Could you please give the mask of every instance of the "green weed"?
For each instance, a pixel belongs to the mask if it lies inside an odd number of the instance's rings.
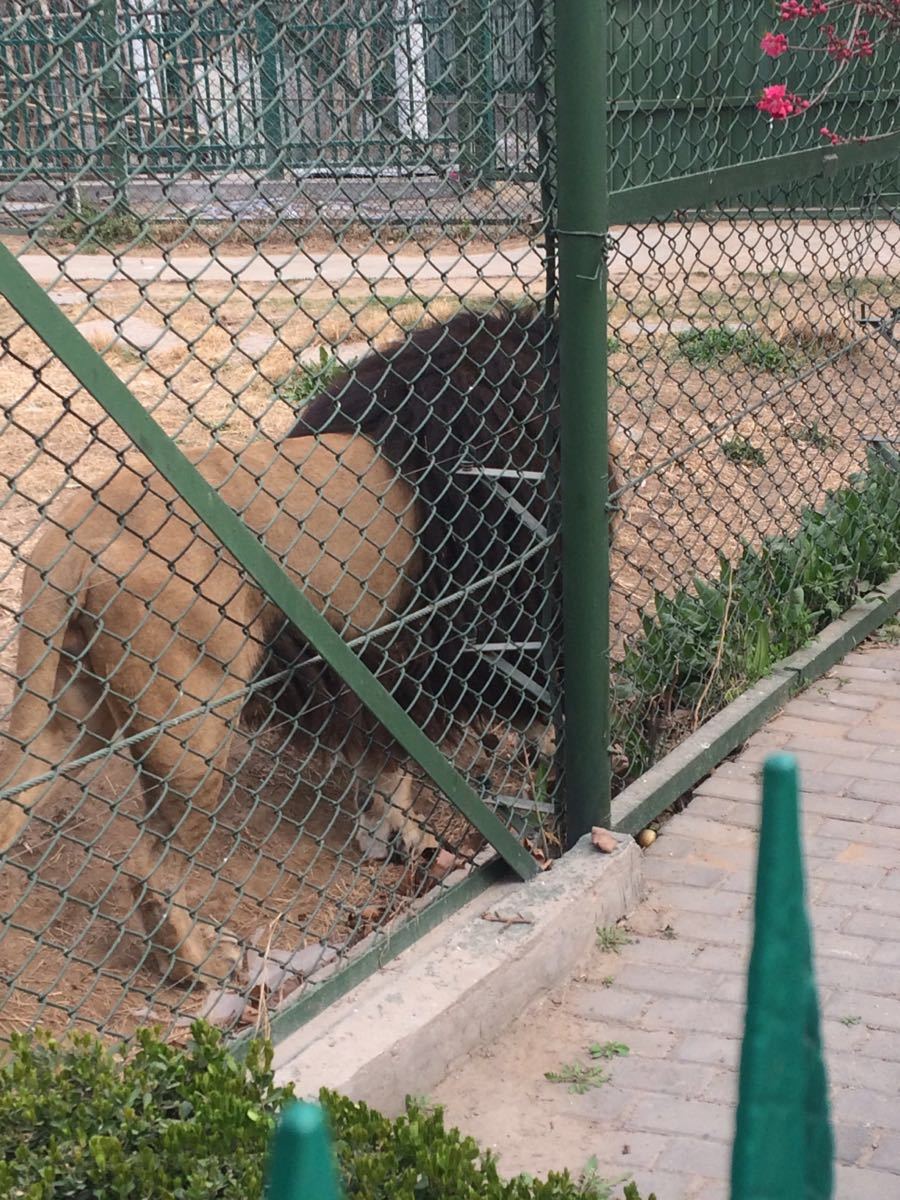
[[[623,1056],[627,1056],[630,1052],[630,1048],[626,1045],[622,1043],[609,1041],[602,1043],[594,1043],[587,1049],[592,1059],[608,1059]]]
[[[599,1066],[590,1066],[574,1063],[564,1065],[557,1071],[551,1071],[545,1072],[545,1077],[549,1082],[569,1084],[568,1091],[575,1094],[583,1094],[592,1089],[602,1087],[611,1077]]]
[[[838,442],[831,434],[821,428],[818,421],[814,420],[794,427],[790,430],[790,434],[795,442],[808,444],[822,451],[826,451],[837,448]]]
[[[54,231],[57,237],[78,246],[88,247],[95,245],[104,250],[139,242],[145,238],[148,232],[146,223],[128,210],[117,208],[102,211],[89,204],[84,204],[79,211],[68,209],[57,222]]]
[[[740,436],[735,436],[732,440],[720,443],[723,454],[731,461],[740,464],[747,464],[763,466],[766,460],[762,449],[753,445],[750,441]]]
[[[626,930],[618,926],[596,927],[596,944],[602,951],[618,953],[623,946],[631,944],[631,940]]]
[[[613,1200],[613,1192],[621,1183],[625,1182],[625,1177],[615,1180],[609,1180],[600,1175],[598,1168],[598,1161],[596,1156],[591,1156],[581,1174],[579,1182],[584,1191],[585,1200]],[[629,1186],[634,1190],[635,1185],[631,1184],[626,1186],[624,1200],[641,1200],[636,1190],[629,1192]],[[654,1200],[654,1196],[647,1199]]]
[[[785,371],[790,364],[789,355],[776,343],[750,330],[743,329],[733,330],[721,326],[697,330],[689,330],[676,335],[678,352],[694,366],[706,366],[721,365],[730,359],[735,358],[746,367],[773,372]]]
[[[314,365],[301,364],[282,385],[279,391],[279,398],[292,407],[299,409],[310,399],[321,391],[336,377],[348,369],[332,354],[323,346],[319,349],[319,361]]]

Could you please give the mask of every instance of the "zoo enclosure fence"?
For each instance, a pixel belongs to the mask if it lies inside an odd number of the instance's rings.
[[[525,85],[517,103],[504,111],[483,83],[488,59],[471,36],[452,53],[441,29],[422,22],[425,57],[447,55],[466,81],[439,120],[429,108],[429,138],[365,140],[372,129],[371,89],[333,101],[334,54],[306,80],[313,109],[347,114],[321,136],[318,189],[332,207],[325,218],[287,168],[292,144],[263,101],[229,135],[229,161],[206,160],[187,134],[174,137],[172,169],[159,167],[136,135],[147,127],[138,91],[120,87],[123,65],[134,59],[134,30],[106,2],[71,13],[78,28],[105,28],[93,58],[62,37],[29,72],[16,71],[4,146],[15,151],[30,105],[45,114],[41,144],[14,158],[4,192],[18,264],[0,263],[4,353],[3,518],[8,683],[22,565],[77,483],[96,489],[132,442],[151,457],[196,513],[417,760],[420,810],[451,867],[446,876],[414,863],[362,859],[355,844],[354,775],[323,743],[297,753],[278,722],[236,741],[215,811],[202,813],[209,832],[192,851],[170,838],[154,871],[215,940],[231,928],[241,953],[237,974],[220,986],[173,982],[152,956],[137,914],[154,872],[135,867],[131,852],[147,825],[127,762],[134,741],[119,737],[81,757],[81,779],[39,802],[24,837],[6,852],[1,955],[7,981],[0,1026],[86,1022],[125,1035],[147,1019],[176,1024],[201,1010],[230,1027],[287,1029],[500,872],[490,846],[524,876],[606,812],[610,789],[628,786],[793,648],[854,599],[858,582],[896,563],[898,474],[867,460],[867,447],[897,439],[895,133],[842,147],[758,158],[768,132],[747,122],[746,69],[712,95],[666,106],[669,83],[708,87],[723,68],[707,9],[679,8],[677,54],[670,25],[645,18],[604,20],[601,5],[490,6]],[[179,445],[196,451],[201,472],[210,442],[283,437],[308,399],[363,377],[356,361],[429,323],[495,310],[501,300],[511,311],[502,328],[536,330],[542,354],[503,360],[520,416],[510,448],[484,423],[469,440],[477,483],[464,496],[516,518],[501,571],[531,574],[545,595],[562,586],[565,624],[541,610],[525,638],[482,599],[500,579],[484,567],[463,586],[464,611],[456,580],[424,605],[472,621],[479,637],[446,671],[457,688],[488,662],[497,703],[461,732],[449,690],[425,693],[441,734],[432,742],[353,654],[378,650],[368,635],[349,649],[179,456]],[[193,39],[191,54],[241,75],[238,48],[270,20],[271,47],[290,43],[295,15],[251,4],[226,38],[216,4],[152,10]],[[209,197],[227,194],[236,150],[259,144],[270,158],[245,180],[240,209],[174,213],[182,180],[202,168]],[[879,129],[893,117],[889,56],[866,103],[842,90],[832,101],[846,128]],[[96,104],[99,144],[63,160],[40,149],[71,145],[87,103]],[[435,169],[442,137],[459,160],[459,129],[473,130],[463,188]],[[606,552],[606,411],[613,417],[617,530]],[[212,130],[220,102],[186,86],[167,107],[192,131],[191,104],[204,106]],[[538,710],[561,735],[555,764],[540,733],[509,720]],[[78,208],[78,188],[98,179],[106,186],[107,209]],[[143,745],[174,735],[191,712],[142,730]],[[719,156],[755,160],[706,170],[711,127]],[[379,172],[348,186],[370,143]],[[555,409],[561,414],[563,489],[557,488]],[[38,20],[32,7],[9,7],[11,29]],[[658,790],[629,821],[651,819],[664,803]],[[26,182],[43,195],[38,209],[19,208]],[[750,34],[738,23],[729,37],[747,59]],[[392,25],[395,51],[407,54],[409,28]],[[469,370],[475,342],[467,337],[455,350]],[[555,343],[540,331],[559,321],[560,382]],[[491,378],[491,353],[475,363],[476,378]],[[159,186],[130,204],[149,173]],[[66,63],[68,87],[46,93]],[[816,563],[840,561],[823,584]],[[392,57],[358,59],[373,73]],[[495,189],[501,146],[508,178]],[[434,652],[424,636],[410,656]]]

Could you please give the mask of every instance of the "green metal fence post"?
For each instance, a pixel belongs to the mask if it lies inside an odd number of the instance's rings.
[[[264,144],[263,151],[270,178],[280,176],[283,172],[283,133],[281,120],[282,102],[279,84],[280,72],[279,68],[280,56],[277,40],[277,28],[267,7],[263,5],[256,11],[256,36],[259,55],[261,110],[261,121]]]
[[[592,0],[556,0],[558,205],[560,329],[564,656],[564,773],[567,837],[569,846],[595,823],[608,824],[610,802],[608,664],[607,403],[606,323],[608,182],[607,175],[607,4]]]
[[[314,1104],[298,1102],[290,1105],[283,1111],[273,1136],[267,1173],[266,1200],[342,1200],[327,1122],[321,1108]]]
[[[493,52],[489,8],[485,0],[461,0],[456,28],[459,48],[457,52],[458,126],[460,167],[465,180],[485,180],[493,177],[495,158],[495,131],[492,58]]]
[[[127,183],[128,171],[124,113],[125,108],[121,64],[122,43],[117,28],[117,0],[100,0],[98,14],[103,60],[100,82],[100,91],[107,132],[104,142],[109,164],[109,176],[113,189],[112,210],[127,208]]]
[[[742,1050],[736,1136],[733,1149],[731,1200],[830,1200],[833,1186],[833,1151],[825,1070],[820,1047],[818,1006],[812,967],[811,942],[804,892],[802,852],[800,840],[797,765],[792,755],[774,754],[764,764],[762,817],[758,856],[754,938],[748,978],[746,1026]]]
[[[469,6],[472,22],[469,27],[471,33],[474,53],[474,71],[471,77],[471,85],[474,91],[475,123],[471,152],[478,178],[482,181],[492,180],[495,176],[496,140],[493,57],[494,51],[491,24],[491,9],[487,0],[479,0]]]

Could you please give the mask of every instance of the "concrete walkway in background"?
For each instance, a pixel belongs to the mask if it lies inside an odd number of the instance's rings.
[[[515,280],[526,286],[543,279],[543,254],[525,245],[499,246],[491,251],[436,253],[401,247],[394,254],[375,250],[353,256],[337,246],[329,251],[295,250],[288,253],[266,251],[242,255],[128,253],[120,255],[72,253],[63,261],[42,253],[22,253],[19,260],[37,282],[50,286],[69,281],[202,282],[319,282],[337,290],[368,285],[400,284],[412,290],[421,285],[454,285],[487,280]],[[783,271],[824,277],[876,275],[891,272],[900,242],[900,230],[891,222],[750,221],[737,219],[720,223],[661,224],[614,228],[610,273],[614,279],[629,275],[679,279],[692,271],[717,276],[743,271],[768,272]]]
[[[633,1177],[645,1199],[654,1190],[659,1200],[726,1200],[752,907],[761,762],[774,748],[791,750],[801,763],[806,861],[837,1149],[837,1200],[892,1200],[900,1196],[900,645],[882,644],[859,650],[801,695],[698,788],[690,806],[668,822],[645,856],[646,900],[626,923],[629,941],[614,952],[595,949],[572,981],[527,1009],[501,1040],[465,1060],[430,1096],[446,1107],[448,1120],[498,1152],[503,1173],[542,1173],[565,1166],[578,1173],[592,1157],[604,1178]],[[609,1081],[578,1094],[543,1077],[567,1064],[604,1067]],[[592,1061],[588,1047],[610,1043],[629,1047],[628,1055]]]

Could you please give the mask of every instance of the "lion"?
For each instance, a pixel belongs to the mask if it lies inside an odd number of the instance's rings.
[[[555,486],[545,466],[555,459],[555,414],[537,401],[555,331],[542,316],[516,311],[478,317],[468,312],[368,358],[314,398],[285,439],[275,446],[259,437],[235,451],[219,443],[186,454],[206,480],[259,538],[342,638],[371,639],[395,623],[408,626],[368,661],[408,710],[424,707],[437,739],[487,708],[523,728],[538,719],[552,732],[552,712],[518,683],[532,647],[553,636],[559,605],[554,602],[556,542],[549,529]],[[169,891],[159,874],[168,844],[190,856],[214,821],[236,727],[257,705],[276,704],[289,715],[308,710],[311,697],[324,696],[335,747],[350,760],[361,784],[357,837],[364,852],[382,857],[396,847],[411,858],[435,852],[439,844],[413,806],[414,787],[400,749],[373,736],[377,723],[321,665],[297,632],[148,460],[133,453],[96,489],[78,486],[25,558],[17,665],[18,689],[0,751],[0,854],[12,847],[49,782],[86,754],[126,738],[147,814],[128,868],[140,917],[169,980],[228,977],[240,954],[235,944],[197,921],[180,887]],[[245,704],[256,680],[286,677]],[[298,721],[298,736],[319,738],[324,732]]]
[[[186,850],[201,840],[220,793],[241,700],[233,697],[247,690],[283,617],[146,459],[131,455],[94,494],[84,487],[61,509],[28,557],[24,575],[17,660],[18,691],[0,755],[0,776],[4,789],[21,789],[0,804],[0,852],[14,843],[46,784],[29,782],[115,740],[169,726],[131,747],[147,813],[147,834],[133,854],[132,869],[143,921],[156,946],[173,955],[172,979],[200,969],[218,977],[232,964],[216,961],[229,948],[210,949],[178,894],[166,898],[153,881],[163,856],[156,842],[174,839]],[[289,439],[277,448],[254,442],[236,455],[221,445],[186,455],[231,508],[238,512],[343,637],[358,637],[399,616],[407,603],[422,561],[416,540],[416,501],[411,489],[369,441],[355,434]],[[420,850],[427,836],[395,807],[390,810],[410,850]],[[374,779],[378,808],[402,781]]]

